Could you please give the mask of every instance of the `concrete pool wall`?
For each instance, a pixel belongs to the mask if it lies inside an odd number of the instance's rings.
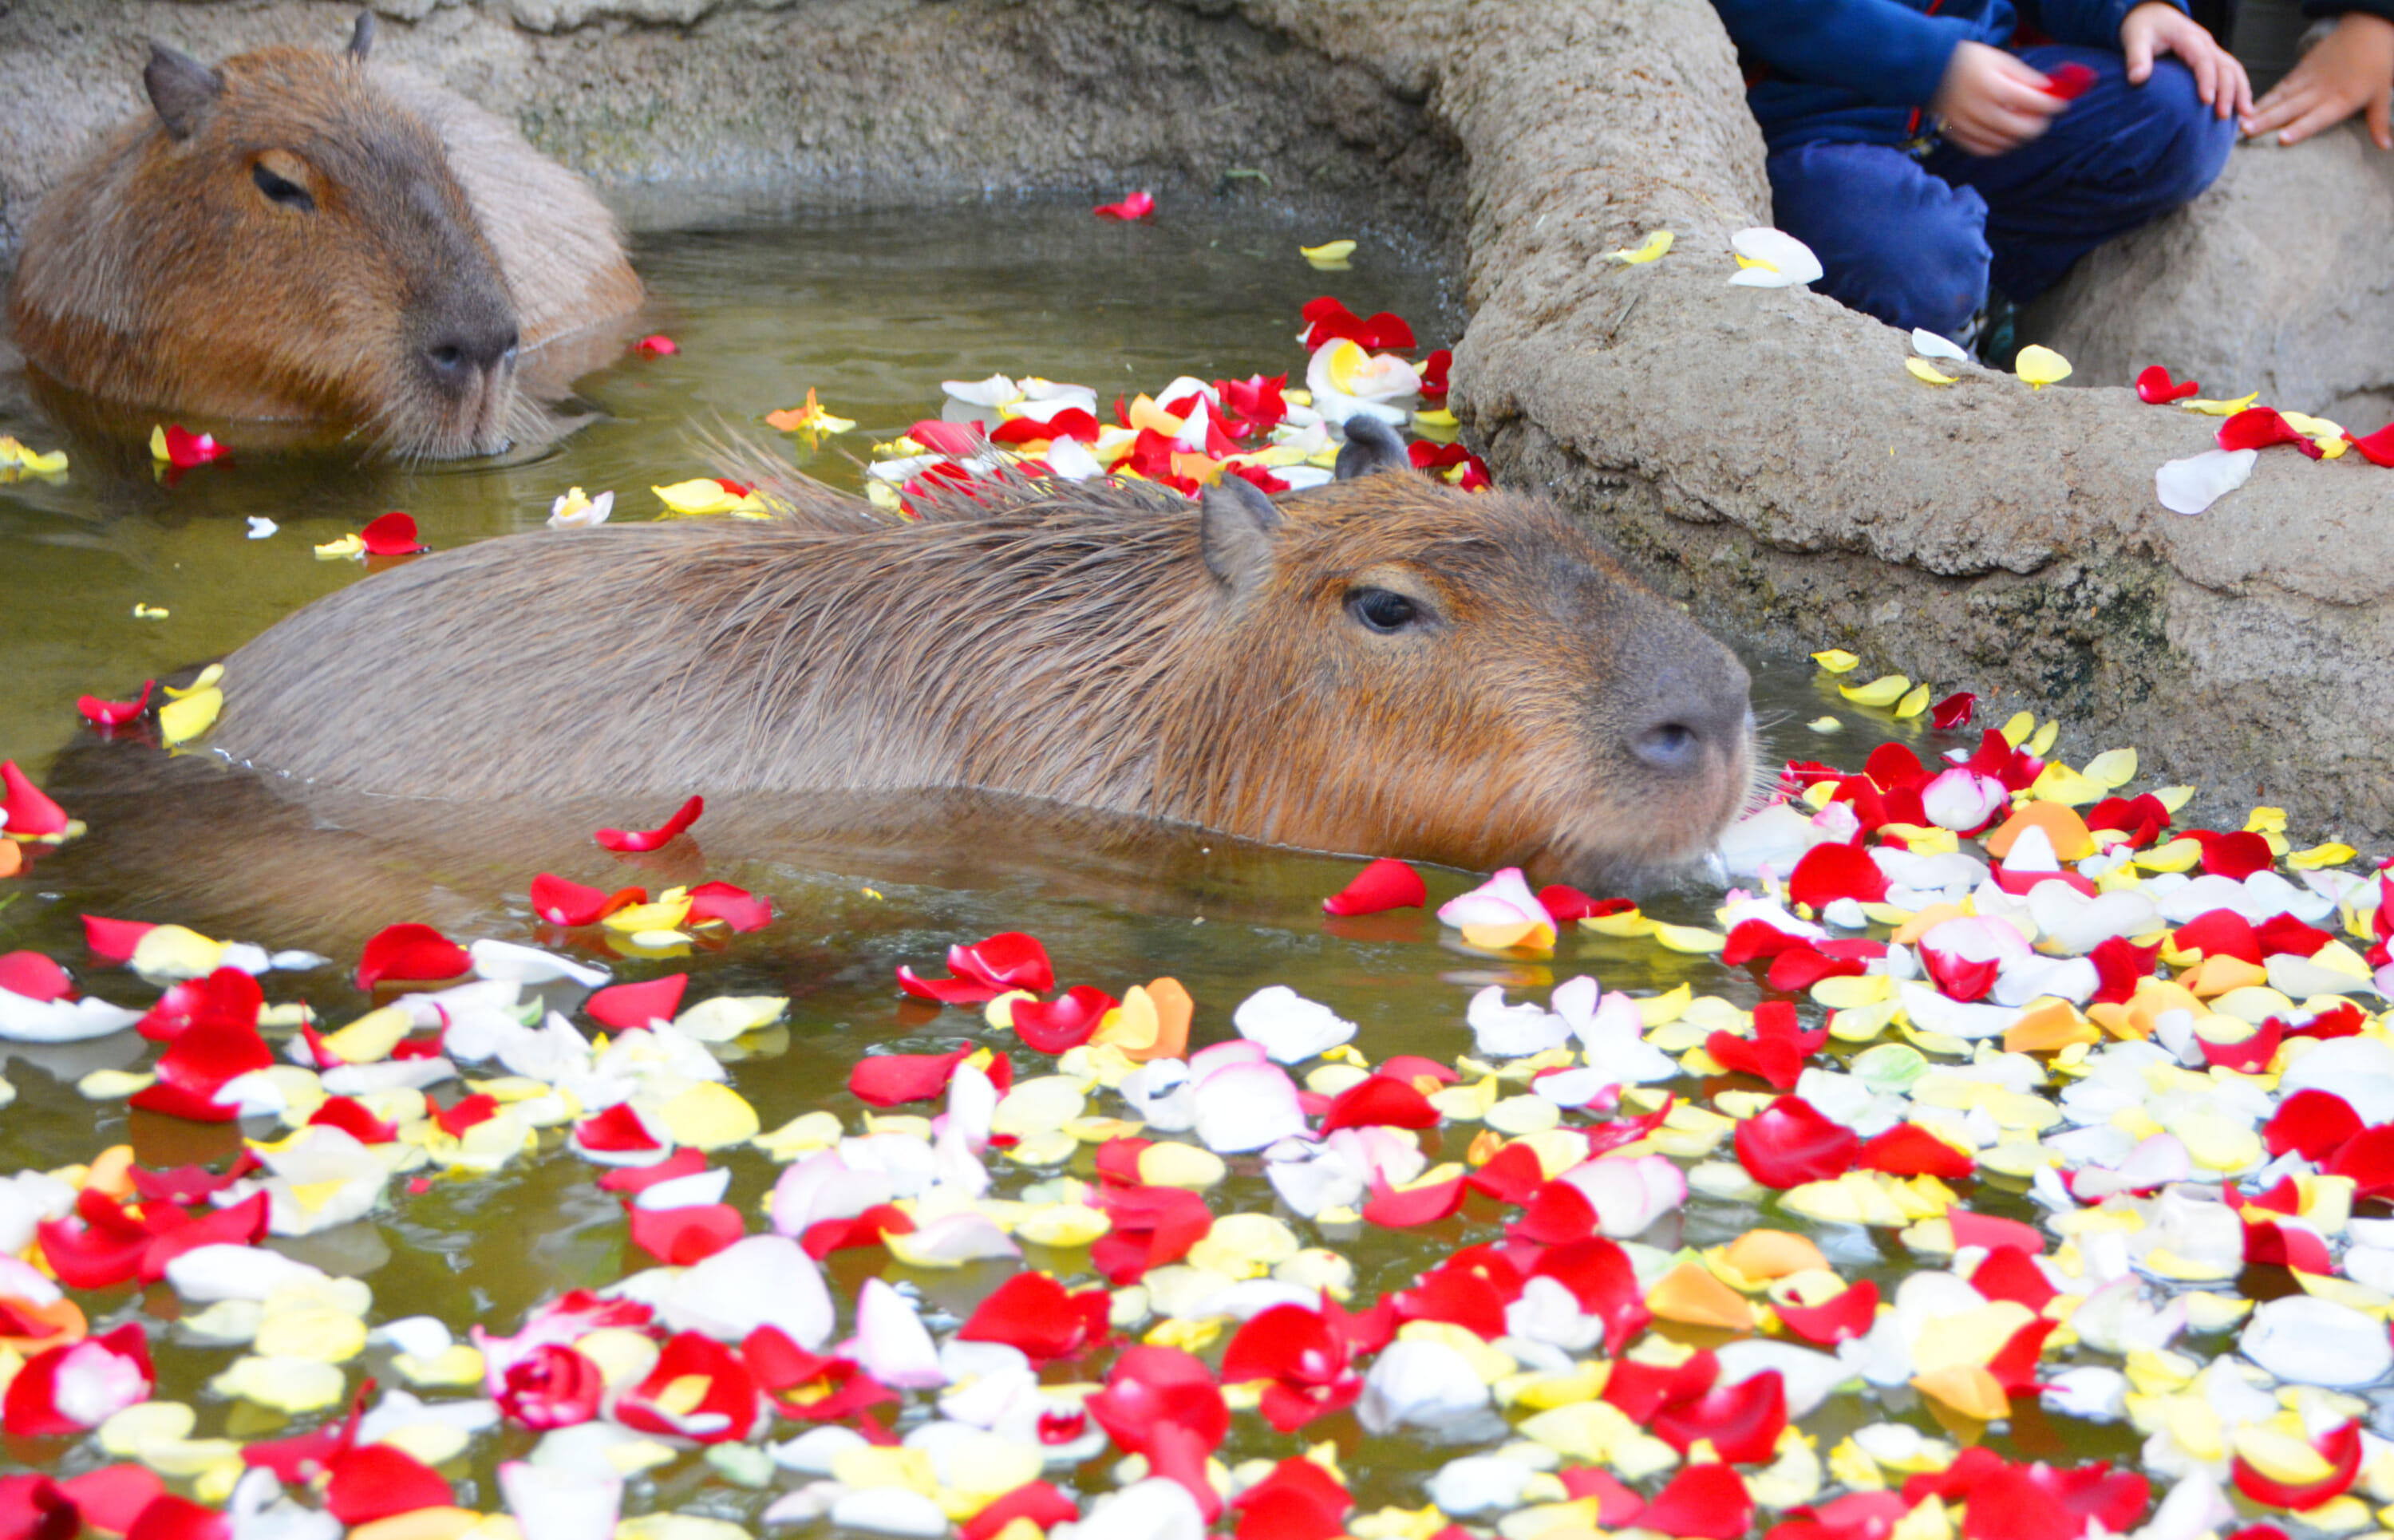
[[[1550,488],[1719,633],[1769,649],[1850,648],[1871,671],[1900,671],[2065,718],[2067,757],[2133,744],[2151,776],[2196,783],[2222,818],[2256,800],[2284,804],[2306,833],[2394,836],[2394,785],[2378,768],[2394,724],[2393,476],[2349,455],[2327,465],[2268,450],[2248,484],[2194,519],[2164,510],[2151,480],[2161,464],[2211,448],[2217,419],[2143,404],[2123,388],[2028,388],[2011,376],[1960,364],[1941,388],[1905,373],[1906,338],[1808,291],[1731,288],[1728,234],[1771,219],[1759,137],[1745,112],[1733,54],[1706,0],[473,0],[383,4],[378,57],[432,73],[514,118],[534,141],[641,209],[646,189],[704,187],[891,204],[1033,187],[1316,201],[1420,242],[1456,268],[1472,321],[1456,355],[1454,409],[1504,482]],[[2279,283],[2246,307],[2272,317],[2270,354],[2254,351],[2252,315],[2221,316],[2199,267],[2286,217],[2367,220],[2382,201],[2383,168],[2335,138],[2298,151],[2242,151],[2218,194],[2130,252],[2102,254],[2046,322],[2085,342],[2088,376],[2118,378],[2141,349],[2178,335],[2224,336],[2207,395],[2296,388],[2294,360],[2345,348],[2315,371],[2345,401],[2375,388],[2366,299],[2394,283],[2394,244],[2378,232],[2312,234],[2336,284]],[[304,0],[145,0],[111,6],[21,0],[1,18],[0,260],[32,201],[95,132],[134,111],[147,36],[211,59],[274,40],[337,46],[355,7]],[[1677,234],[1671,256],[1638,268],[1601,259],[1662,227]],[[2367,179],[2369,197],[2295,195]],[[2098,327],[2144,295],[2135,326]]]

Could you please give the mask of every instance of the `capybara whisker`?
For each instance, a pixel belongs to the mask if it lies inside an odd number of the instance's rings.
[[[320,599],[231,656],[215,746],[237,761],[358,791],[454,796],[979,789],[1201,826],[1265,842],[1482,867],[1509,863],[1586,887],[1642,876],[1703,853],[1752,796],[1756,766],[1746,673],[1728,651],[1626,575],[1565,513],[1532,495],[1464,493],[1407,468],[1351,476],[1277,503],[1233,477],[1191,501],[1150,482],[1044,480],[1006,472],[923,498],[919,522],[889,518],[732,443],[722,463],[754,479],[774,516],[527,533],[425,558]],[[408,667],[389,671],[382,640],[410,637]]]

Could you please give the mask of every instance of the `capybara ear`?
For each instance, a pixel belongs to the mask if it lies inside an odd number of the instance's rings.
[[[214,107],[221,92],[224,81],[218,72],[174,48],[152,42],[153,56],[144,69],[144,86],[157,113],[171,135],[178,139],[190,137]]]
[[[1201,548],[1206,565],[1218,580],[1234,590],[1249,586],[1269,570],[1271,559],[1270,546],[1284,517],[1262,490],[1242,478],[1225,472],[1218,483],[1205,488],[1201,498]]]
[[[374,15],[370,10],[362,10],[357,16],[351,39],[347,51],[354,59],[364,61],[368,57],[375,37],[375,26]]]
[[[1367,413],[1358,412],[1343,424],[1347,441],[1335,460],[1335,478],[1342,481],[1382,471],[1412,469],[1409,454],[1390,426]]]

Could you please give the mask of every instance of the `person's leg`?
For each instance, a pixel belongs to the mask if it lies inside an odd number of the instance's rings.
[[[2221,120],[2199,99],[2191,73],[2174,59],[2159,59],[2144,86],[2129,85],[2119,54],[2081,47],[2045,46],[2022,50],[2022,59],[2048,74],[2067,61],[2095,70],[2097,83],[2053,121],[2045,135],[2002,156],[1974,157],[1943,146],[1927,163],[1935,175],[1979,191],[1987,203],[1993,283],[2013,300],[2024,301],[2046,290],[2085,253],[2194,198],[2216,177],[2235,141],[2235,119]]]
[[[1985,297],[1991,252],[1984,232],[1988,206],[1975,191],[1947,185],[1897,149],[1875,145],[1824,143],[1801,146],[1769,157],[1776,225],[1811,247],[1825,270],[1818,288],[1848,307],[1902,329],[1920,327],[1948,336],[1959,336]]]

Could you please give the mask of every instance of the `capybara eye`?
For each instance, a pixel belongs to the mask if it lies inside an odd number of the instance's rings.
[[[1348,611],[1367,628],[1381,634],[1394,633],[1414,624],[1419,617],[1419,611],[1414,600],[1401,594],[1381,588],[1362,588],[1350,593],[1347,601]]]
[[[253,166],[253,180],[260,191],[272,202],[305,212],[312,212],[316,206],[312,197],[306,189],[273,173],[261,163]]]

